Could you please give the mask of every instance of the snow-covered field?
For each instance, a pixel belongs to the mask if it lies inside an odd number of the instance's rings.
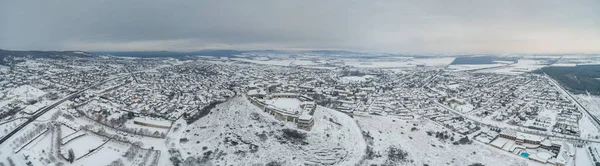
[[[18,87],[10,89],[0,89],[0,97],[6,94],[6,98],[2,101],[0,101],[0,107],[2,107],[12,102],[17,101],[25,102],[29,100],[36,100],[47,93],[42,90],[41,90],[29,85],[23,85]]]
[[[231,60],[246,62],[250,62],[251,63],[268,65],[285,66],[308,66],[321,65],[321,63],[318,63],[313,61],[307,60],[287,59],[275,59],[271,60],[265,59],[256,59],[238,58],[231,58]]]
[[[576,155],[575,164],[576,166],[585,165],[596,165],[598,164],[593,162],[600,162],[600,143],[593,143],[586,146],[584,146],[576,149]]]
[[[600,118],[600,97],[598,96],[589,95],[585,95],[579,94],[581,95],[574,95],[575,98],[593,115],[598,118]]]
[[[90,152],[90,150],[94,149],[98,147],[108,140],[93,135],[87,134],[76,138],[75,138],[71,141],[61,147],[61,153],[65,156],[67,156],[67,152],[69,149],[73,149],[76,158],[78,158]]]
[[[555,63],[557,64],[553,64],[549,66],[564,67],[574,67],[578,65],[575,63]]]
[[[447,68],[454,71],[467,71],[476,70],[481,73],[492,73],[512,75],[516,75],[528,72],[531,72],[545,66],[544,61],[527,59],[521,59],[516,63],[512,63],[512,61],[493,61],[496,63],[490,64],[480,64],[458,65],[451,65]]]
[[[8,90],[7,96],[10,98],[18,99],[24,101],[30,99],[35,99],[46,94],[45,92],[41,90],[36,88],[29,85],[23,85],[9,91]]]
[[[592,118],[590,117],[586,114],[584,114],[584,115],[579,122],[579,128],[581,132],[581,137],[584,138],[589,138],[600,137],[600,126],[596,125]],[[584,107],[594,116],[598,118],[600,118],[600,97],[596,96],[588,95],[583,95],[579,94],[581,95],[574,95],[574,96],[582,105]]]
[[[476,70],[488,68],[497,67],[506,66],[506,64],[480,64],[476,65],[451,65],[447,68],[453,71],[463,71]]]
[[[361,68],[397,68],[416,67],[417,65],[434,66],[442,66],[449,65],[455,58],[451,57],[427,58],[399,57],[401,58],[368,59],[370,60],[362,59],[346,59],[342,58],[345,65]],[[322,66],[329,62],[325,60],[318,60],[314,58],[307,57],[294,59],[295,58],[279,59],[273,59],[262,57],[256,57],[251,59],[245,58],[231,58],[231,60],[253,63],[258,64],[270,65],[285,66],[294,66],[315,67]],[[277,57],[280,58],[286,58],[284,57]]]
[[[514,64],[510,64],[505,67],[479,71],[482,72],[488,72],[501,74],[516,75],[528,72],[531,72],[547,65],[542,65],[543,61],[532,60],[526,59],[520,59],[522,60],[518,60],[518,62]]]
[[[442,66],[449,65],[455,58],[448,57],[440,58],[412,58],[407,58],[395,60],[379,60],[377,59],[368,61],[364,60],[344,60],[345,64],[351,66],[361,68],[393,68],[416,67],[417,65],[434,66]]]
[[[111,141],[106,144],[100,148],[93,152],[93,154],[82,158],[75,162],[74,164],[89,165],[108,165],[113,161],[111,160],[116,160],[122,158],[127,149],[131,145],[118,143]],[[127,160],[122,160],[125,161]]]
[[[311,131],[298,130],[293,123],[279,121],[260,110],[243,97],[235,97],[224,103],[217,105],[209,115],[188,126],[186,132],[182,134],[180,144],[182,157],[188,161],[195,161],[199,165],[211,163],[217,165],[246,165],[276,163],[283,165],[298,165],[311,164],[322,165],[326,164],[345,165],[355,165],[364,155],[366,146],[359,129],[355,122],[348,115],[326,108],[318,107],[315,113],[315,124]]]
[[[527,165],[528,162],[524,159],[476,141],[469,144],[464,144],[454,145],[450,139],[457,141],[462,137],[458,134],[454,134],[450,131],[427,120],[406,121],[388,117],[376,116],[357,117],[356,118],[361,129],[373,138],[372,148],[374,155],[373,159],[365,161],[365,165],[376,164],[409,165],[468,165],[476,163],[480,163],[486,165]],[[389,156],[391,147],[407,152],[404,160],[395,160]],[[450,138],[446,139],[440,139],[436,138],[436,132],[443,132],[446,131]],[[431,137],[427,132],[432,132]]]

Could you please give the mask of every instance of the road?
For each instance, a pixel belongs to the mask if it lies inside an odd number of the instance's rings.
[[[92,88],[103,84],[109,81],[124,77],[125,76],[118,76],[114,78],[110,78],[86,88],[70,94],[58,101],[57,101],[51,105],[41,108],[32,116],[25,122],[13,130],[8,134],[2,138],[0,140],[0,145],[2,144],[15,134],[24,128],[29,124],[50,110],[62,103]]]
[[[441,71],[436,72],[433,76],[426,81],[420,86],[418,87],[421,88],[425,86],[434,80],[435,80],[435,78],[441,74],[442,72],[443,74],[443,70],[439,70]]]

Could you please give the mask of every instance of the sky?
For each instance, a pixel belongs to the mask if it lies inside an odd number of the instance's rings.
[[[600,0],[418,0],[413,1],[401,0],[203,0],[188,1],[118,0],[83,1],[79,0],[0,0],[0,49],[25,50],[73,50],[96,51],[191,51],[207,49],[227,49],[250,50],[268,49],[299,50],[327,49],[395,53],[600,53]]]

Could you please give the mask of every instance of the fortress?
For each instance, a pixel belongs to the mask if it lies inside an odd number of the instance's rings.
[[[284,121],[292,122],[296,123],[298,128],[303,129],[309,131],[314,124],[314,120],[313,115],[316,108],[315,102],[309,97],[301,95],[294,93],[277,93],[271,94],[261,93],[255,90],[250,90],[246,95],[248,99],[253,104],[261,109],[265,112],[275,117],[276,119]]]

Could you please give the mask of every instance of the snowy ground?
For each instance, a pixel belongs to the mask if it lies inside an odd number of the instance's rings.
[[[399,68],[416,67],[417,65],[434,66],[445,66],[450,64],[455,58],[450,57],[432,58],[420,58],[406,57],[397,58],[371,59],[367,60],[363,59],[342,59],[345,65],[361,68]],[[270,65],[283,66],[292,66],[315,67],[321,67],[329,62],[325,60],[317,60],[313,58],[308,57],[302,58],[272,59],[261,57],[251,59],[245,58],[231,58],[231,60],[253,63],[258,64]]]
[[[0,146],[0,165],[11,165],[9,159],[16,165],[27,165],[28,161],[35,165],[58,165],[59,162],[63,165],[108,165],[114,162],[118,161],[124,165],[143,165],[147,166],[152,165],[171,165],[167,151],[165,139],[146,137],[129,134],[128,136],[120,135],[133,142],[139,144],[143,149],[136,151],[134,156],[130,159],[125,156],[126,152],[133,144],[121,142],[83,130],[77,131],[65,126],[66,125],[76,129],[82,126],[90,126],[90,129],[97,131],[100,127],[106,134],[112,134],[123,133],[113,129],[100,125],[93,121],[87,120],[82,117],[76,117],[74,121],[68,120],[61,116],[56,121],[66,124],[60,126],[60,134],[62,138],[69,139],[81,133],[81,137],[74,138],[70,141],[61,146],[61,152],[59,152],[56,145],[63,141],[57,141],[56,137],[59,133],[57,130],[49,130],[34,139],[32,137],[26,138],[27,141],[31,140],[30,144],[23,147],[19,153],[13,153],[22,144],[16,144],[24,135],[28,135],[34,126],[30,124],[12,137],[6,142]],[[36,124],[48,124],[50,118],[55,112],[65,110],[66,104],[61,104],[56,108],[43,115],[34,122]],[[69,149],[73,149],[75,157],[83,157],[71,163],[59,157],[58,153],[67,154]],[[89,155],[83,156],[87,153],[93,150]],[[170,134],[178,135],[176,133],[170,132]],[[40,135],[36,133],[32,135]]]
[[[41,97],[47,93],[42,90],[41,90],[29,85],[24,85],[15,88],[7,89],[0,89],[0,107],[3,107],[11,103],[22,102],[27,102],[31,100],[37,100]],[[29,112],[37,110],[37,108],[44,106],[47,102],[48,101],[42,101],[44,102],[39,102],[34,105],[30,105],[23,111]],[[4,98],[1,96],[5,96]]]
[[[4,137],[5,135],[9,133],[14,129],[18,127],[18,126],[28,120],[25,118],[19,118],[17,119],[12,119],[8,121],[3,121],[0,126],[0,137]]]
[[[76,158],[78,158],[90,152],[90,150],[94,149],[98,147],[102,144],[108,140],[93,135],[87,134],[76,138],[75,138],[66,144],[62,146],[61,153],[65,156],[67,156],[67,152],[69,149],[73,149]]]
[[[586,146],[583,146],[579,148],[576,148],[576,153],[575,164],[576,166],[585,165],[591,165],[600,164],[600,144],[598,143],[593,143]],[[599,163],[594,163],[594,161],[598,162]]]
[[[388,117],[376,116],[357,117],[356,118],[362,130],[372,137],[373,143],[372,142],[373,155],[372,159],[366,160],[364,165],[377,164],[408,165],[468,165],[476,163],[480,163],[486,165],[528,165],[527,160],[476,141],[474,141],[470,144],[464,144],[454,145],[450,139],[457,141],[462,137],[458,134],[452,134],[452,132],[427,120],[405,121]],[[403,160],[390,158],[390,151],[391,147],[397,148],[407,153]],[[436,132],[445,132],[449,135],[449,139],[440,139],[436,138]],[[431,137],[427,132],[432,132]]]
[[[281,66],[308,66],[323,65],[320,63],[318,63],[314,61],[309,60],[295,59],[283,59],[271,60],[257,59],[237,58],[230,58],[233,60],[237,61],[248,62],[258,64],[272,65]]]
[[[378,59],[366,61],[367,60],[344,60],[345,64],[351,66],[361,68],[395,68],[416,67],[417,65],[434,66],[442,66],[449,65],[455,58],[448,57],[440,58],[415,58],[410,57],[402,59],[395,60],[383,59]]]
[[[531,72],[547,65],[542,65],[543,61],[532,60],[526,59],[520,59],[522,60],[518,60],[518,62],[514,64],[510,64],[505,67],[485,70],[479,71],[482,72],[487,72],[501,74],[516,75],[528,72]]]
[[[599,138],[600,136],[600,126],[596,125],[592,118],[588,116],[585,112],[584,115],[579,122],[579,128],[581,131],[581,137],[590,139],[591,138]],[[574,96],[582,105],[584,107],[593,115],[591,116],[600,117],[600,97],[596,96],[588,95],[574,95]]]
[[[209,115],[188,126],[186,131],[181,137],[182,141],[180,143],[182,158],[188,162],[202,165],[209,163],[220,165],[246,165],[276,163],[283,165],[297,165],[312,164],[321,165],[325,164],[346,165],[355,165],[364,155],[366,145],[356,124],[350,117],[342,113],[322,107],[318,107],[315,113],[315,124],[312,130],[308,132],[301,130],[297,130],[295,124],[276,120],[253,105],[243,97],[235,97],[213,109]]]
[[[463,71],[476,70],[488,68],[497,67],[506,66],[506,64],[480,64],[476,65],[451,65],[447,68],[453,71]]]
[[[36,88],[29,85],[24,85],[13,89],[6,92],[8,98],[13,99],[24,101],[32,99],[36,99],[46,94],[46,92]]]
[[[583,95],[581,94],[579,95],[574,95],[574,96],[590,113],[596,117],[600,118],[600,96],[587,95]]]

